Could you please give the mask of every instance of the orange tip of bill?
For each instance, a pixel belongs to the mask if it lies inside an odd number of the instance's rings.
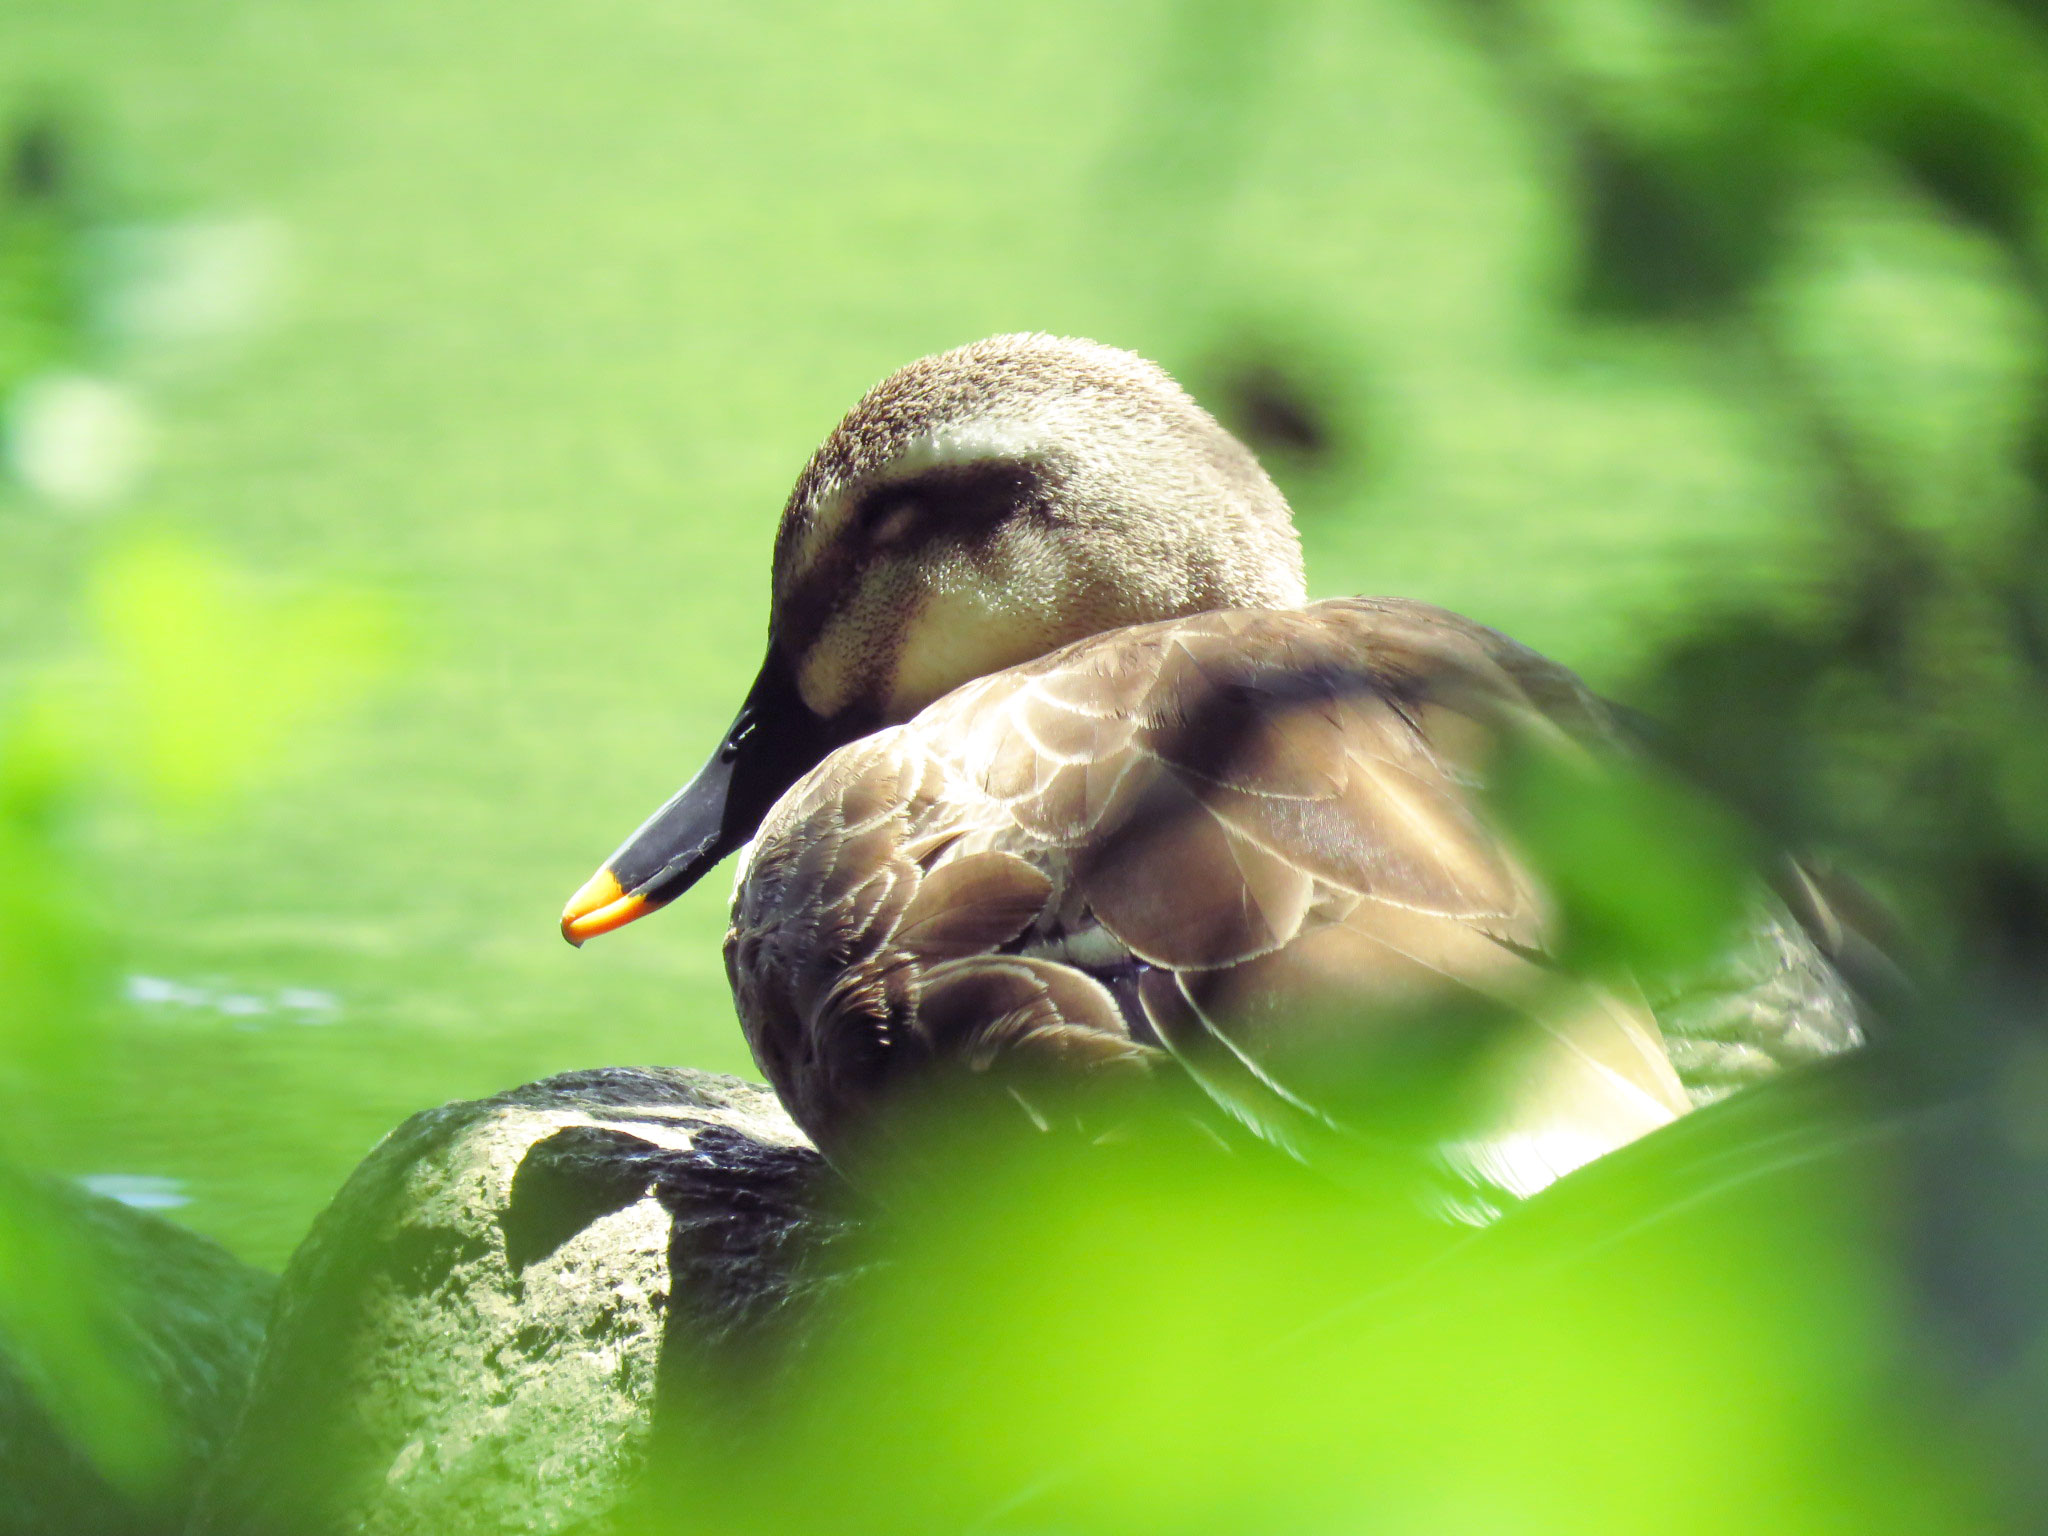
[[[585,883],[566,904],[561,921],[561,931],[570,944],[580,946],[586,939],[621,927],[640,915],[646,906],[642,895],[625,893],[611,870],[603,867]]]

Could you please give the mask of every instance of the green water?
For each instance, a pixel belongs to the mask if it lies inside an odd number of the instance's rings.
[[[199,1002],[115,1001],[100,1090],[56,1130],[49,1161],[73,1173],[159,1174],[182,1182],[180,1218],[275,1266],[365,1149],[410,1111],[573,1067],[658,1061],[749,1072],[718,960],[727,883],[715,877],[660,917],[576,953],[555,932],[562,900],[710,748],[759,659],[774,516],[808,450],[867,384],[912,356],[1005,329],[1084,333],[1151,353],[1220,405],[1242,357],[1285,357],[1315,389],[1335,448],[1321,463],[1280,465],[1302,514],[1316,590],[1401,592],[1464,608],[1614,685],[1702,597],[1784,586],[1815,529],[1803,468],[1753,401],[1741,363],[1687,336],[1554,321],[1572,261],[1561,160],[1518,114],[1516,90],[1438,7],[1395,0],[1248,10],[1159,4],[695,6],[668,0],[334,0],[318,6],[187,0],[17,0],[1,25],[0,110],[56,102],[133,206],[272,220],[285,255],[278,317],[231,362],[159,388],[157,466],[127,504],[87,517],[0,492],[0,649],[13,676],[79,643],[82,573],[125,529],[169,528],[260,574],[378,594],[401,618],[401,662],[368,702],[290,744],[265,782],[201,817],[165,817],[117,797],[93,820],[94,868],[123,973],[173,983]],[[1966,416],[1996,368],[1970,340],[2004,322],[1951,282],[1954,240],[1911,216],[1869,220],[1851,179],[1842,200],[1816,202],[1784,302],[1823,293],[1808,332],[1819,369],[1877,312],[1914,315],[1869,406],[1911,424]],[[1856,287],[1839,252],[1869,247],[1888,286]]]

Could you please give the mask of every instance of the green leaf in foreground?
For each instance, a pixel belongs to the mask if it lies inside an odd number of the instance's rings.
[[[45,1410],[113,1482],[134,1497],[147,1498],[171,1468],[175,1452],[167,1407],[152,1394],[123,1334],[114,1324],[109,1289],[58,1207],[21,1176],[0,1170],[0,1341]]]
[[[1509,740],[1494,767],[1490,793],[1493,810],[1558,904],[1566,962],[1583,971],[1629,969],[1645,975],[1674,971],[1706,961],[1723,947],[1755,887],[1757,863],[1749,835],[1729,813],[1663,774],[1633,763],[1597,762],[1572,747],[1539,741],[1525,734]]]

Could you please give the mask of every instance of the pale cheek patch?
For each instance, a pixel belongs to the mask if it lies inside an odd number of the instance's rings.
[[[1013,596],[970,581],[959,581],[932,592],[903,630],[891,684],[888,711],[892,718],[906,718],[959,685],[1039,656],[1058,642],[1054,625],[1046,608],[1015,601]]]
[[[889,692],[888,682],[906,633],[907,621],[916,613],[929,572],[920,564],[900,558],[878,557],[851,573],[852,590],[844,593],[798,663],[798,690],[806,706],[827,717],[851,705],[884,706]]]
[[[849,701],[855,681],[845,663],[845,647],[834,644],[832,632],[829,627],[803,658],[799,671],[798,692],[805,706],[817,714],[828,717],[836,713]]]
[[[802,658],[798,671],[798,693],[807,707],[828,718],[854,703],[870,701],[877,672],[885,675],[890,645],[886,612],[891,605],[884,599],[877,603],[875,594],[864,594],[861,601],[833,616]]]

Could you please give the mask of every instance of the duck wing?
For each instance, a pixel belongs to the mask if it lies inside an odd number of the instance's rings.
[[[1270,1139],[1304,1154],[1388,1115],[1392,1084],[1419,1082],[1417,1055],[1454,1066],[1462,1087],[1440,1116],[1445,1156],[1478,1183],[1518,1195],[1683,1113],[1687,1103],[1646,1006],[1563,976],[1546,958],[1553,923],[1539,886],[1483,817],[1473,798],[1490,746],[1504,731],[1537,731],[1596,750],[1612,741],[1603,711],[1571,674],[1488,629],[1419,603],[1351,598],[1299,610],[1220,612],[1105,634],[955,691],[909,723],[841,750],[773,810],[739,887],[727,957],[756,1056],[804,1126],[827,1143],[850,1132],[890,1080],[943,1063],[1032,1103],[1031,1077],[1145,1070],[1169,1054],[1217,1101]]]

